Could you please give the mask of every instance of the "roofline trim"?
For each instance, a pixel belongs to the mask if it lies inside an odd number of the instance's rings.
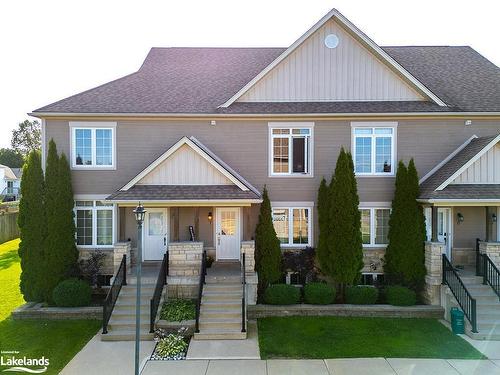
[[[175,205],[194,206],[202,204],[212,205],[216,203],[225,204],[229,204],[233,205],[238,204],[242,204],[249,205],[255,203],[262,203],[262,199],[204,199],[182,200],[165,200],[155,199],[151,200],[139,199],[131,199],[127,200],[121,199],[106,199],[107,202],[112,202],[118,204],[125,204],[136,205],[136,202],[139,202],[149,204],[164,204]]]
[[[483,155],[495,145],[500,141],[500,134],[499,134],[482,149],[467,162],[452,175],[434,190],[441,191],[463,172],[468,168]]]
[[[259,73],[233,96],[218,107],[221,108],[227,108],[232,104],[258,82],[268,73],[301,45],[304,41],[321,27],[329,20],[334,17],[345,27],[351,32],[361,39],[364,44],[374,52],[383,60],[396,70],[413,85],[422,94],[430,99],[440,106],[448,106],[443,101],[408,71],[404,68],[372,40],[344,16],[338,10],[334,8],[323,17],[264,69]]]
[[[439,198],[423,199],[417,199],[417,201],[421,203],[437,204],[439,205],[440,203],[448,205],[466,205],[473,206],[471,205],[480,206],[484,203],[499,203],[500,206],[500,199],[485,199],[475,198],[461,199],[455,198],[447,199],[443,198],[443,199]]]

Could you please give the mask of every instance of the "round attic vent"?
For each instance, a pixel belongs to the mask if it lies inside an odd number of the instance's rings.
[[[325,41],[324,42],[326,47],[332,49],[337,47],[339,43],[339,38],[334,34],[330,34],[325,37]]]

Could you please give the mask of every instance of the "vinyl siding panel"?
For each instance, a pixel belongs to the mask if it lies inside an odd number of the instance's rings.
[[[253,87],[237,101],[244,102],[265,102],[342,101],[374,101],[389,100],[402,101],[425,100],[415,90],[385,64],[376,57],[334,20],[330,20],[284,60],[274,68]],[[338,47],[331,49],[326,47],[324,43],[325,37],[330,34],[338,35],[339,41]]]
[[[497,144],[489,150],[454,180],[451,184],[500,184],[500,144]]]

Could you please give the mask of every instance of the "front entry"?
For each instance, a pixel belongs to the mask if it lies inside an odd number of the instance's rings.
[[[229,207],[225,208],[216,208],[216,256],[217,260],[239,260],[240,256],[240,211],[238,207]]]
[[[143,261],[162,260],[167,247],[168,240],[167,236],[168,220],[168,213],[167,208],[147,208],[144,227]]]
[[[449,260],[451,261],[451,218],[451,208],[438,208],[438,241],[445,243],[445,252]]]

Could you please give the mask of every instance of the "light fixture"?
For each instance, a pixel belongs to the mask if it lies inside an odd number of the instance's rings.
[[[491,217],[492,222],[495,223],[497,222],[497,216],[494,212]]]
[[[464,218],[463,214],[459,212],[458,214],[457,212],[457,224],[461,224],[464,220]]]
[[[208,213],[208,220],[211,222],[213,218],[212,213],[210,210]]]
[[[216,120],[211,120],[210,123],[211,124],[209,125],[216,126]]]
[[[139,225],[143,223],[146,212],[143,205],[139,202],[139,204],[133,211],[135,215],[136,219],[136,220]]]

